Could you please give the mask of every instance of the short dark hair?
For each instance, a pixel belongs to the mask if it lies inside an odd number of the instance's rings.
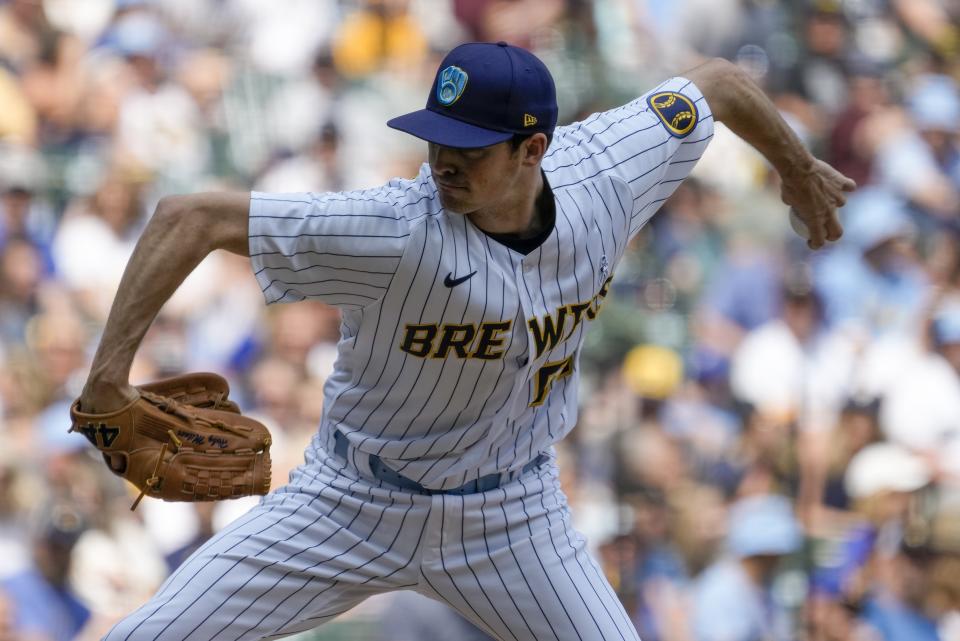
[[[519,133],[521,134],[514,134],[510,141],[512,151],[517,151],[524,141],[532,137],[534,134]],[[553,134],[544,132],[547,138],[547,148],[550,144],[552,142]]]

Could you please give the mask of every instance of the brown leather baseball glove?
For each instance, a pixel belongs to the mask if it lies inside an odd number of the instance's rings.
[[[237,404],[229,399],[229,386],[227,380],[218,374],[205,372],[199,372],[180,375],[137,386],[137,390],[150,392],[157,395],[168,397],[182,404],[202,408],[207,408],[228,411],[239,414],[240,410]]]
[[[145,494],[168,501],[207,501],[268,493],[270,485],[271,463],[269,451],[271,436],[263,424],[239,413],[236,404],[227,399],[228,389],[225,381],[217,375],[201,373],[181,376],[138,387],[140,398],[111,413],[93,414],[82,412],[78,400],[71,406],[72,430],[80,432],[100,450],[111,471],[134,484],[141,491],[131,509],[135,509]]]

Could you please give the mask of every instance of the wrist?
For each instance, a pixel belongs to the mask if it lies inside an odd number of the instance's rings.
[[[793,184],[804,181],[815,173],[815,158],[805,148],[802,153],[794,156],[781,163],[775,167],[783,182],[789,184]]]
[[[129,381],[129,368],[119,367],[102,364],[98,366],[95,362],[90,369],[85,387],[93,389],[114,389],[126,387]]]
[[[137,397],[137,391],[125,380],[116,380],[91,376],[87,381],[81,394],[81,407],[84,412],[93,413],[101,413],[122,407]]]

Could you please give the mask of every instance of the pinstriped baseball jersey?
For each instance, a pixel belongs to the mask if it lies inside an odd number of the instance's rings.
[[[391,469],[432,489],[450,489],[488,474],[517,470],[549,448],[573,427],[577,412],[578,361],[584,333],[602,307],[612,275],[629,241],[688,174],[712,137],[713,117],[701,93],[689,80],[674,77],[634,102],[558,129],[541,166],[555,202],[555,225],[544,243],[525,255],[478,230],[467,217],[443,210],[427,164],[413,180],[394,180],[381,188],[347,193],[252,194],[250,214],[250,250],[255,272],[268,303],[317,298],[342,309],[341,336],[335,370],[327,382],[320,440],[328,451],[334,451],[333,431],[344,433],[356,451],[378,455]]]

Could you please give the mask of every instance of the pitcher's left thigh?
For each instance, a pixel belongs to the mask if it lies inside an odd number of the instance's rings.
[[[444,540],[431,564],[424,566],[424,579],[430,596],[446,601],[469,619],[502,641],[638,641],[638,635],[622,605],[597,564],[587,551],[583,537],[572,528],[563,493],[553,492],[548,478],[546,488],[533,488],[527,496],[487,500],[480,506],[452,497],[444,497]]]

